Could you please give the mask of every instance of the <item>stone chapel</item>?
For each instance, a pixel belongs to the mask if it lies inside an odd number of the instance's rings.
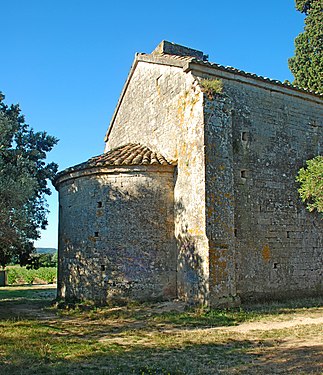
[[[164,41],[150,54],[136,54],[105,137],[106,146],[103,154],[61,172],[55,177],[54,184],[59,193],[59,252],[58,297],[76,300],[91,300],[101,303],[128,300],[150,301],[179,299],[191,304],[205,304],[211,306],[232,306],[244,301],[318,295],[323,292],[323,220],[318,214],[308,212],[299,198],[295,177],[305,161],[323,153],[323,104],[322,95],[240,70],[211,63],[203,52]]]

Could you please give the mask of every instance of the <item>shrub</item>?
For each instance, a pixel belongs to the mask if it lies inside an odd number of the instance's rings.
[[[300,187],[298,191],[303,202],[307,202],[307,209],[310,211],[316,210],[321,213],[323,212],[323,156],[318,156],[310,160],[306,161],[307,166],[300,169],[296,178],[296,181],[300,183]]]
[[[218,94],[222,94],[223,90],[223,83],[221,79],[203,79],[200,81],[200,85],[203,92],[207,95],[210,100],[214,99],[215,95]]]

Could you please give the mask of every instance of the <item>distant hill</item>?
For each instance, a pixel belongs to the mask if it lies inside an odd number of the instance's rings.
[[[36,248],[36,252],[39,254],[55,254],[57,251],[57,249],[53,248]]]

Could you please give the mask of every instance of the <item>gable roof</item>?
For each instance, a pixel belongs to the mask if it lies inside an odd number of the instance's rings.
[[[273,91],[279,91],[289,95],[298,96],[308,95],[307,99],[322,103],[323,94],[307,89],[295,86],[287,82],[283,82],[265,77],[228,66],[225,66],[207,61],[208,56],[203,54],[203,52],[178,45],[173,43],[162,41],[151,54],[141,53],[137,53],[122,91],[108,128],[104,141],[107,141],[110,132],[128,86],[134,72],[139,62],[143,62],[182,68],[183,72],[187,73],[191,71],[197,71],[201,73],[213,75],[223,78],[242,82],[269,89]],[[188,55],[191,53],[193,56]]]

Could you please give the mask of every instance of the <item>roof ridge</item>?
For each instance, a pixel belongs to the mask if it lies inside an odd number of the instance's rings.
[[[240,74],[253,78],[261,79],[261,80],[269,82],[280,85],[285,87],[297,89],[297,90],[305,92],[310,93],[323,97],[323,94],[317,91],[300,87],[288,82],[283,82],[279,80],[266,77],[259,75],[255,73],[247,72],[243,70],[229,66],[225,66],[221,64],[201,60],[194,57],[195,58],[192,58],[191,62],[195,62],[202,65],[213,67],[223,70]]]
[[[227,72],[241,75],[247,77],[257,79],[264,82],[268,82],[282,87],[294,89],[306,93],[310,93],[322,98],[323,94],[317,91],[300,87],[289,82],[283,82],[277,79],[274,79],[263,76],[230,66],[226,66],[221,64],[216,63],[199,59],[195,57],[189,56],[183,56],[168,54],[167,53],[153,54],[140,53],[139,56],[145,56],[153,58],[153,59],[158,58],[164,59],[165,58],[169,60],[180,61],[190,63],[195,63],[207,67],[219,69]]]

